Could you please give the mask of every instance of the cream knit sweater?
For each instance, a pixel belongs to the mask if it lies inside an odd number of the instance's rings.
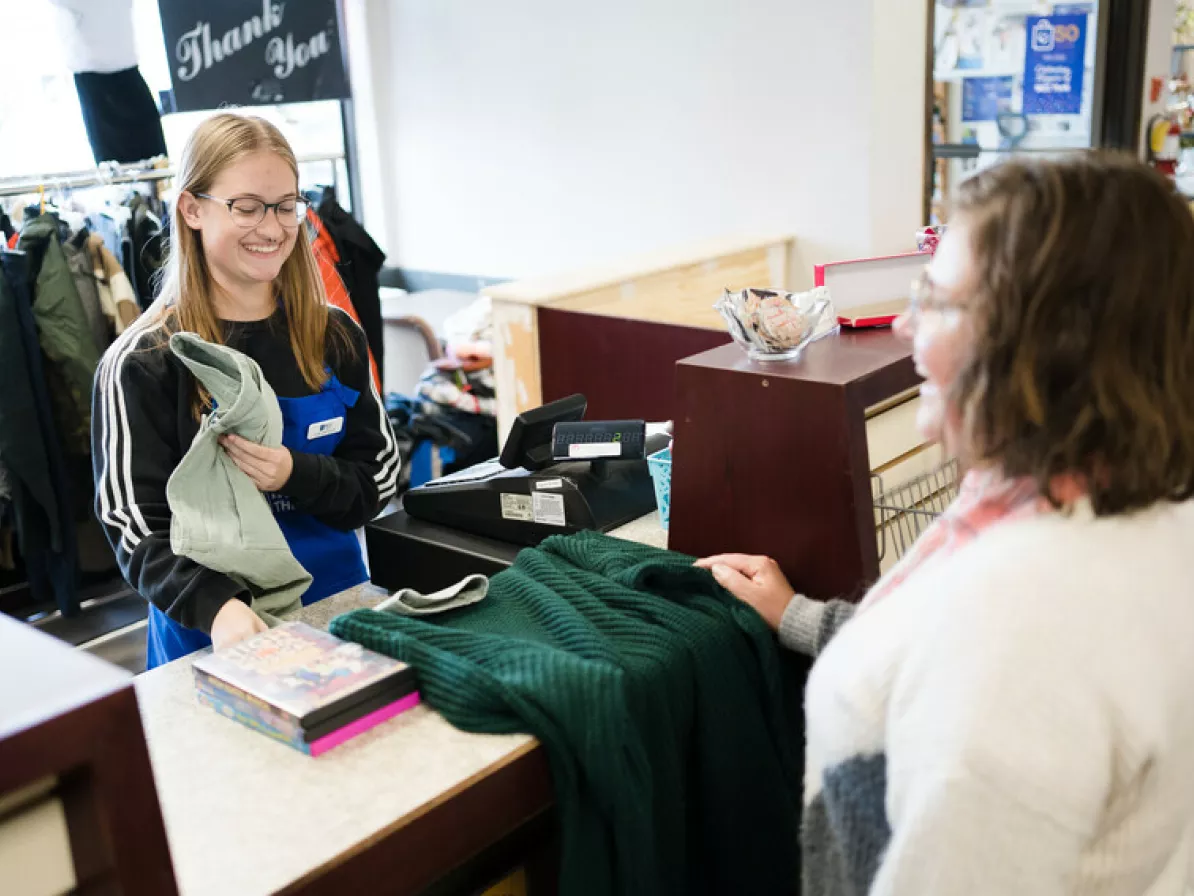
[[[952,555],[927,562],[904,585],[842,626],[821,653],[808,683],[805,801],[805,895],[870,893],[897,896],[1182,896],[1190,879],[1194,801],[1194,501],[1160,506],[1130,517],[1099,520],[1084,506],[1068,517],[1056,514],[997,525]],[[792,629],[799,609],[792,607],[786,621]]]

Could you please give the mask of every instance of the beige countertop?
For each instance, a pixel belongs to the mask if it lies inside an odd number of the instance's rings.
[[[426,706],[420,706],[314,759],[216,714],[197,703],[189,656],[136,677],[135,686],[181,896],[254,896],[271,893],[350,852],[382,831],[453,795],[537,745],[532,737],[524,735],[495,736],[468,734],[454,728]],[[370,585],[362,585],[307,607],[296,618],[324,628],[334,616],[379,602],[387,593]],[[627,539],[665,547],[666,537],[653,514],[610,534]]]

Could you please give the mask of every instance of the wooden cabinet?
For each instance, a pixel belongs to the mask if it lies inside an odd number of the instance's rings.
[[[678,362],[669,548],[698,556],[730,551],[773,556],[796,587],[814,598],[858,597],[880,576],[878,521],[873,506],[878,473],[884,482],[896,482],[928,469],[940,460],[939,450],[926,444],[915,429],[919,382],[908,347],[889,330],[847,331],[812,343],[796,363],[756,363],[732,344]]]
[[[127,673],[11,619],[0,615],[0,890],[13,896],[53,896],[66,892],[131,896],[172,896],[177,890],[135,694]]]

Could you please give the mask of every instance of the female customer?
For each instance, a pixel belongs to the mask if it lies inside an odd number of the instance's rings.
[[[807,688],[805,876],[807,894],[1124,894],[1183,894],[1190,869],[1194,797],[1194,589],[1187,563],[1194,540],[1194,219],[1167,181],[1131,160],[1094,155],[1061,162],[1011,163],[982,173],[963,185],[946,235],[899,329],[913,342],[916,367],[925,380],[918,423],[925,436],[942,439],[968,470],[957,500],[853,612],[840,603],[818,604],[794,594],[774,563],[730,554],[702,561],[730,591],[759,610],[791,648],[819,654]]]
[[[280,132],[263,119],[223,113],[199,125],[183,152],[171,247],[161,294],[152,308],[107,351],[95,380],[93,426],[97,508],[126,579],[149,601],[148,664],[150,668],[213,643],[218,648],[250,636],[266,627],[249,606],[250,597],[234,579],[172,552],[166,484],[193,441],[209,402],[192,374],[168,349],[169,334],[183,330],[234,348],[255,360],[279,399],[284,424],[282,448],[269,448],[233,435],[222,439],[223,450],[268,498],[289,549],[314,579],[302,600],[308,604],[364,581],[367,577],[356,529],[368,522],[395,492],[399,458],[396,444],[371,378],[364,334],[341,310],[329,309],[306,232],[295,155]]]

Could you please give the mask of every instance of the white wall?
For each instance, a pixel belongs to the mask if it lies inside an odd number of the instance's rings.
[[[929,3],[918,0],[873,0],[871,64],[872,85],[868,135],[870,164],[869,197],[870,253],[888,254],[915,249],[915,232],[924,225],[925,149],[928,110],[926,96],[929,59]]]
[[[1151,117],[1164,111],[1168,94],[1167,88],[1171,67],[1177,4],[1175,0],[1150,0],[1143,90],[1144,96],[1142,107],[1140,144],[1142,155],[1148,142],[1148,125]],[[1154,103],[1150,101],[1151,80],[1155,77],[1163,78],[1165,84],[1158,102]]]
[[[391,146],[392,130],[389,118],[390,80],[393,76],[390,65],[389,12],[383,3],[367,0],[344,0],[342,7],[347,60],[353,97],[354,130],[356,137],[357,160],[362,186],[362,197],[352,197],[360,205],[364,222],[376,242],[388,252],[387,264],[398,265],[392,239],[395,198],[393,156]]]
[[[367,223],[390,253],[390,263],[423,270],[517,277],[576,267],[704,238],[789,230],[798,237],[797,282],[808,282],[813,262],[909,248],[921,219],[926,2],[907,0],[612,0],[597,4],[562,0],[384,0],[350,0],[349,35],[354,81],[370,78],[368,111],[357,110],[362,156],[371,159],[365,179]],[[358,52],[367,33],[367,54]]]

